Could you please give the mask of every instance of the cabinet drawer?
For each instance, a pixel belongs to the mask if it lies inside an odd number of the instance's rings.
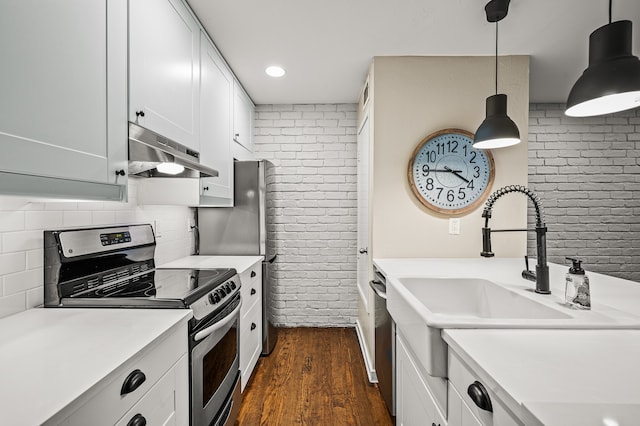
[[[185,354],[176,365],[172,368],[122,417],[116,426],[126,426],[135,424],[137,418],[139,423],[144,419],[148,425],[185,426],[188,422],[188,385],[186,372],[188,368],[188,358]]]
[[[135,356],[118,368],[112,379],[102,389],[70,416],[64,424],[70,426],[74,425],[81,426],[113,425],[132,407],[151,389],[154,385],[187,351],[187,336],[186,325],[179,327],[162,341],[149,346],[141,353]],[[144,381],[131,392],[121,395],[124,382],[136,369],[145,375]]]
[[[262,350],[262,308],[261,304],[255,304],[253,308],[247,312],[245,316],[241,318],[240,325],[240,366],[242,377],[242,387],[243,391],[247,383],[256,364]]]
[[[473,415],[482,425],[489,426],[514,426],[523,424],[502,404],[489,384],[483,382],[451,349],[449,352],[449,380],[450,384],[459,395],[466,406]],[[467,389],[476,381],[481,382],[489,395],[491,401],[493,412],[486,411],[478,407],[474,401],[468,396]]]

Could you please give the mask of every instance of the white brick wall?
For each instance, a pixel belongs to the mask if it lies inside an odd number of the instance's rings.
[[[584,118],[573,118],[564,116],[564,104],[531,104],[529,119],[529,186],[542,197],[548,227],[547,242],[549,261],[565,264],[565,256],[582,258],[586,269],[640,282],[640,109],[600,117]],[[535,236],[530,232],[528,253],[535,257]]]
[[[0,196],[0,318],[43,304],[43,230],[80,226],[94,226],[133,223],[153,223],[154,219],[160,221],[162,236],[157,237],[156,262],[160,264],[189,255],[192,250],[192,233],[187,232],[187,220],[193,217],[193,209],[175,206],[136,206],[137,179],[132,177],[129,181],[129,199],[128,203],[102,202],[47,202],[39,200]]]
[[[256,156],[272,161],[275,165],[275,198],[269,207],[275,216],[274,228],[278,261],[275,269],[275,322],[282,326],[349,326],[354,324],[357,317],[356,256],[356,110],[356,104],[316,104],[312,105],[258,105],[256,110],[254,148]]]

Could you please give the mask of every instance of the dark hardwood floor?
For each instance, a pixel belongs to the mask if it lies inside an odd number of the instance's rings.
[[[376,385],[369,383],[355,330],[351,328],[290,328],[280,330],[277,345],[270,356],[260,358],[251,380],[245,389],[236,425],[246,426],[261,425],[337,425],[394,425]]]

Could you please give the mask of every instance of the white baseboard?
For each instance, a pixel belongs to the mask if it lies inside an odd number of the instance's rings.
[[[369,381],[372,383],[378,383],[377,375],[373,364],[368,354],[362,333],[362,331],[359,319],[356,322],[356,331],[359,342]]]

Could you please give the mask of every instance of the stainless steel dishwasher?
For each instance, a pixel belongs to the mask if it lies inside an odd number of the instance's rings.
[[[395,367],[395,324],[392,319],[387,310],[386,277],[374,267],[374,279],[370,282],[370,286],[375,293],[374,312],[375,336],[375,369],[378,380],[378,385],[383,398],[391,415],[395,417],[395,403],[394,405],[395,387],[394,373]]]

